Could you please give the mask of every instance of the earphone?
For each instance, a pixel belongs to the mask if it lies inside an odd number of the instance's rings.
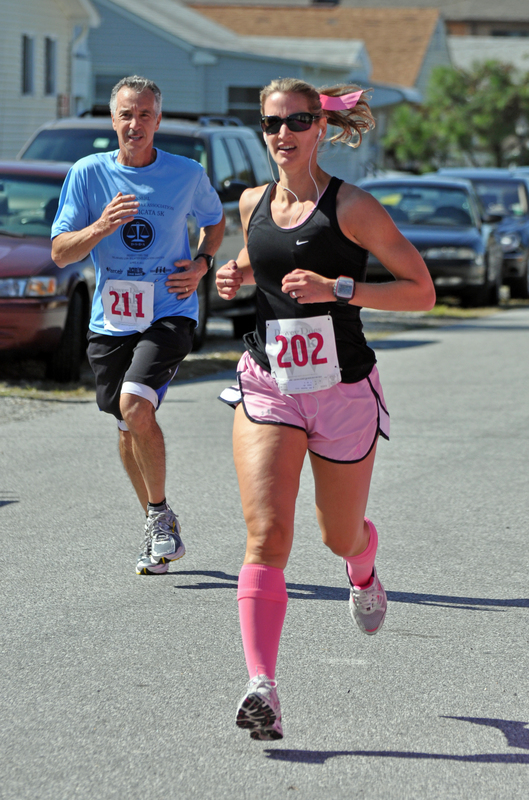
[[[320,130],[319,129],[318,136],[317,138],[320,139],[322,134],[322,131]]]

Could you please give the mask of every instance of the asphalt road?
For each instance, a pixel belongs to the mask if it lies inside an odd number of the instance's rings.
[[[392,441],[380,443],[369,508],[381,536],[377,564],[390,601],[386,624],[376,637],[363,637],[350,620],[342,562],[323,548],[315,521],[310,471],[304,472],[298,505],[296,540],[286,575],[290,598],[277,670],[285,733],[282,742],[254,742],[234,725],[235,708],[247,682],[236,610],[236,579],[244,548],[244,530],[231,454],[231,410],[214,399],[231,376],[173,385],[159,414],[168,448],[168,498],[180,517],[188,553],[166,576],[136,577],[134,568],[142,537],[142,514],[118,462],[114,424],[88,401],[49,406],[0,426],[0,532],[5,562],[0,591],[2,607],[0,674],[0,797],[4,800],[173,800],[202,799],[301,800],[462,798],[484,800],[529,796],[529,690],[528,493],[529,438],[528,373],[529,309],[514,309],[485,319],[434,329],[403,332],[375,344],[392,423]]]

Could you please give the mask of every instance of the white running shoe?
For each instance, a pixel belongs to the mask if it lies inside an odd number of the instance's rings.
[[[349,605],[352,618],[357,624],[361,631],[368,635],[373,635],[378,632],[384,623],[387,607],[387,595],[377,576],[376,567],[373,568],[372,579],[368,587],[362,589],[354,586],[351,580],[346,562],[346,572],[350,586],[350,594]]]
[[[155,511],[150,508],[145,525],[143,550],[139,557],[136,568],[136,574],[162,574],[168,572],[169,562],[182,558],[185,553],[185,548],[180,535],[181,528],[178,519],[168,505],[163,511]]]
[[[281,720],[281,710],[276,688],[277,684],[275,680],[271,680],[265,675],[258,675],[249,681],[246,692],[237,709],[236,723],[240,728],[249,729],[251,738],[257,740],[276,740],[284,738]]]

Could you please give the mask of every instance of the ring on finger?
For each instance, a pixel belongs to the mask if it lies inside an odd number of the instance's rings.
[[[295,291],[293,291],[292,290],[291,295],[292,298],[296,298],[297,296]]]

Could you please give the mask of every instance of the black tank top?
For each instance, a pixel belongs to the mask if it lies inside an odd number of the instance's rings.
[[[366,343],[360,318],[360,308],[352,305],[342,306],[335,302],[325,303],[299,304],[281,289],[282,278],[296,268],[310,270],[332,280],[342,275],[349,276],[360,282],[365,281],[368,251],[346,238],[339,227],[336,211],[336,196],[343,181],[332,177],[316,208],[301,225],[290,229],[281,228],[273,221],[270,208],[271,192],[276,184],[270,183],[251,215],[248,231],[248,251],[256,283],[257,322],[255,331],[244,337],[245,344],[252,356],[263,369],[271,371],[265,347],[266,339],[266,320],[310,317],[328,314],[332,317],[342,382],[353,383],[366,378],[376,361],[374,352]]]

